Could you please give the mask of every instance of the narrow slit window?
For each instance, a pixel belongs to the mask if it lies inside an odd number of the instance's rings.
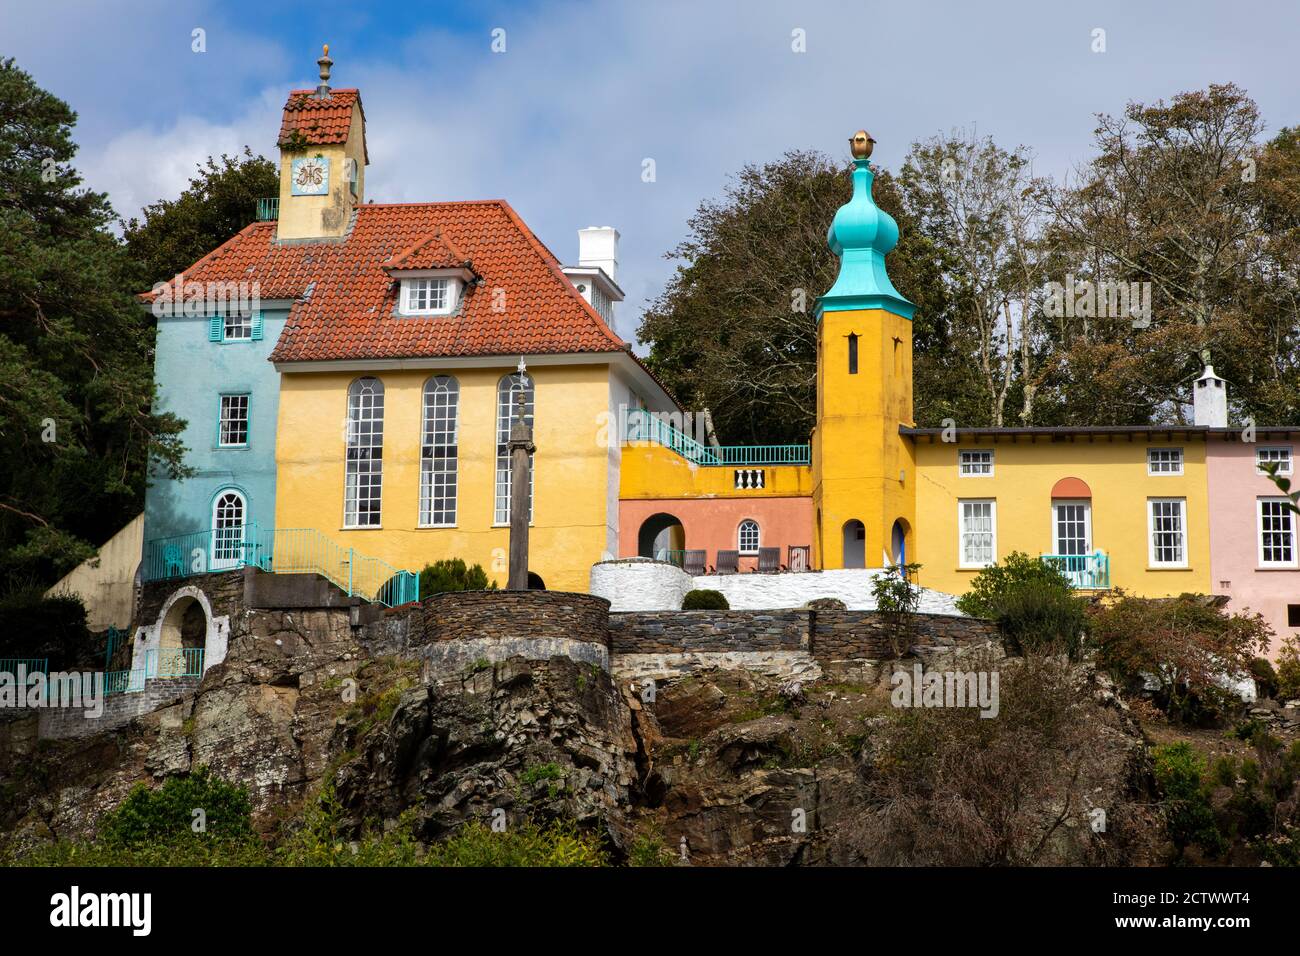
[[[848,334],[848,374],[858,374],[858,336],[855,334]]]

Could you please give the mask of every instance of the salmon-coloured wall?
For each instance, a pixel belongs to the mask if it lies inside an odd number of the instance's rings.
[[[620,557],[637,557],[639,532],[646,519],[656,514],[665,513],[675,516],[685,529],[685,549],[705,549],[707,565],[716,566],[717,550],[737,550],[737,531],[742,520],[749,518],[759,522],[761,547],[781,547],[781,564],[788,562],[788,546],[810,546],[812,542],[813,512],[811,499],[807,497],[759,497],[749,498],[707,499],[622,499],[619,505]],[[742,555],[739,566],[743,570],[754,568],[757,558]]]
[[[1207,455],[1211,552],[1211,586],[1214,593],[1229,595],[1228,609],[1235,612],[1250,611],[1262,614],[1277,635],[1268,655],[1276,659],[1281,639],[1297,630],[1287,626],[1287,604],[1300,604],[1300,569],[1260,568],[1257,500],[1262,497],[1280,497],[1281,493],[1267,477],[1256,473],[1256,450],[1262,446],[1291,446],[1293,462],[1299,443],[1288,439],[1273,440],[1261,434],[1255,443],[1215,439],[1210,442]]]

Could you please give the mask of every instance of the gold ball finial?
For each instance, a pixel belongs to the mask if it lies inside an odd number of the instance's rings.
[[[329,52],[329,45],[324,43],[323,48],[323,55],[328,58]]]
[[[853,157],[858,159],[869,158],[872,154],[873,148],[875,141],[866,130],[859,130],[850,138],[849,143]]]

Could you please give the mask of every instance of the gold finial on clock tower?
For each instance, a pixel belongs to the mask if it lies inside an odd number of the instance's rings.
[[[849,140],[852,154],[855,159],[862,159],[869,158],[872,153],[875,141],[866,130],[859,130]]]

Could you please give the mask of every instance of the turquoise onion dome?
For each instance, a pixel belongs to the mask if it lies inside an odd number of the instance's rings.
[[[817,312],[882,308],[908,319],[913,317],[916,307],[897,291],[888,276],[884,257],[898,245],[899,233],[897,223],[891,215],[877,206],[872,196],[873,171],[868,158],[872,141],[862,132],[851,141],[854,147],[853,192],[848,202],[838,209],[830,226],[827,239],[830,249],[840,260],[839,274],[832,288],[818,300]]]

